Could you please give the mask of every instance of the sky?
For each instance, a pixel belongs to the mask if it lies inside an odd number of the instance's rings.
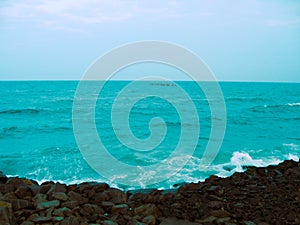
[[[21,0],[0,0],[0,80],[23,80],[40,79],[44,80],[69,79],[81,79],[88,67],[99,57],[116,47],[131,42],[147,40],[160,40],[178,44],[194,52],[207,64],[214,74],[217,80],[224,81],[271,81],[300,82],[300,1],[294,0],[233,0],[229,1],[217,0],[163,1],[159,0],[147,1],[137,0]]]

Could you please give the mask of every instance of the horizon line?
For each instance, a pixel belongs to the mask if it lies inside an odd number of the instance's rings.
[[[300,81],[279,81],[261,80],[218,80],[214,81],[208,80],[204,81],[204,80],[200,82],[224,82],[249,83],[300,83]],[[4,82],[8,81],[10,82],[17,81],[15,82],[25,81],[23,82],[30,81],[37,82],[42,81],[40,82],[47,81],[84,81],[81,79],[0,79],[0,82]],[[196,80],[178,80],[174,79],[176,80],[141,80],[142,81],[168,81],[179,82],[177,81],[186,82],[193,82]],[[107,81],[139,81],[139,80],[133,79],[111,79]],[[84,80],[87,81],[106,81],[108,80],[102,80],[98,79],[100,80]]]

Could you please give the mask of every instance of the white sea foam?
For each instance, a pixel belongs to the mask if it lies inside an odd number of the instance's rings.
[[[297,103],[289,103],[286,105],[291,106],[300,106],[300,102],[295,102]]]

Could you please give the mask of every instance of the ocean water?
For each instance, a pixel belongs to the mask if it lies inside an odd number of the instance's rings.
[[[221,82],[220,86],[224,96],[227,115],[227,122],[225,135],[220,149],[212,164],[201,168],[201,158],[208,143],[211,131],[211,111],[205,95],[194,82],[174,82],[183,89],[194,103],[200,122],[200,132],[195,150],[185,166],[178,173],[167,180],[150,186],[160,188],[171,188],[176,183],[201,181],[213,174],[223,177],[228,176],[235,172],[241,172],[248,165],[263,166],[277,164],[286,159],[300,160],[300,83],[265,83]],[[52,180],[70,184],[87,181],[94,181],[105,182],[125,189],[134,188],[144,188],[148,187],[141,178],[139,185],[134,187],[120,186],[112,177],[108,178],[101,175],[94,170],[84,158],[77,144],[73,131],[72,114],[74,99],[78,81],[1,81],[0,86],[0,170],[11,177],[16,175],[41,181]],[[171,99],[184,107],[184,100],[172,93],[172,87],[161,81],[144,81],[145,89],[151,85],[171,92],[165,99],[152,96],[144,98],[132,105],[128,118],[117,120],[120,132],[113,128],[111,111],[117,96],[130,82],[126,81],[112,81],[105,84],[100,94],[96,96],[97,100],[94,110],[96,127],[99,137],[111,156],[128,165],[141,167],[155,164],[168,157],[177,146],[182,130],[181,117],[176,109],[167,99]],[[154,150],[145,152],[132,150],[118,139],[116,132],[121,136],[133,135],[142,140],[146,140],[151,134],[149,123],[153,117],[160,117],[167,128],[163,141]],[[131,99],[126,97],[120,100],[116,111],[121,112],[128,108]],[[132,133],[122,132],[127,120]],[[114,165],[103,165],[113,170]],[[195,128],[194,124],[189,124],[191,131]],[[131,96],[140,95],[132,90]],[[191,112],[189,108],[184,108],[185,113]],[[87,107],[83,99],[82,109]],[[161,171],[153,171],[153,176]],[[127,176],[125,169],[122,176]]]

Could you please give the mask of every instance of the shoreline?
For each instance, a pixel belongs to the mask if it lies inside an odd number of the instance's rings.
[[[118,189],[109,187],[106,183],[87,182],[79,184],[69,185],[51,182],[45,182],[39,185],[36,181],[24,178],[14,177],[7,177],[0,171],[0,225],[14,224],[30,225],[38,224],[71,225],[81,224],[120,225],[174,225],[181,224],[186,225],[209,224],[245,224],[249,225],[284,224],[300,224],[300,161],[287,160],[275,166],[259,167],[248,167],[246,171],[241,173],[235,173],[229,177],[222,178],[212,175],[203,182],[184,184],[177,189],[158,190],[154,189],[134,190],[125,192]]]

